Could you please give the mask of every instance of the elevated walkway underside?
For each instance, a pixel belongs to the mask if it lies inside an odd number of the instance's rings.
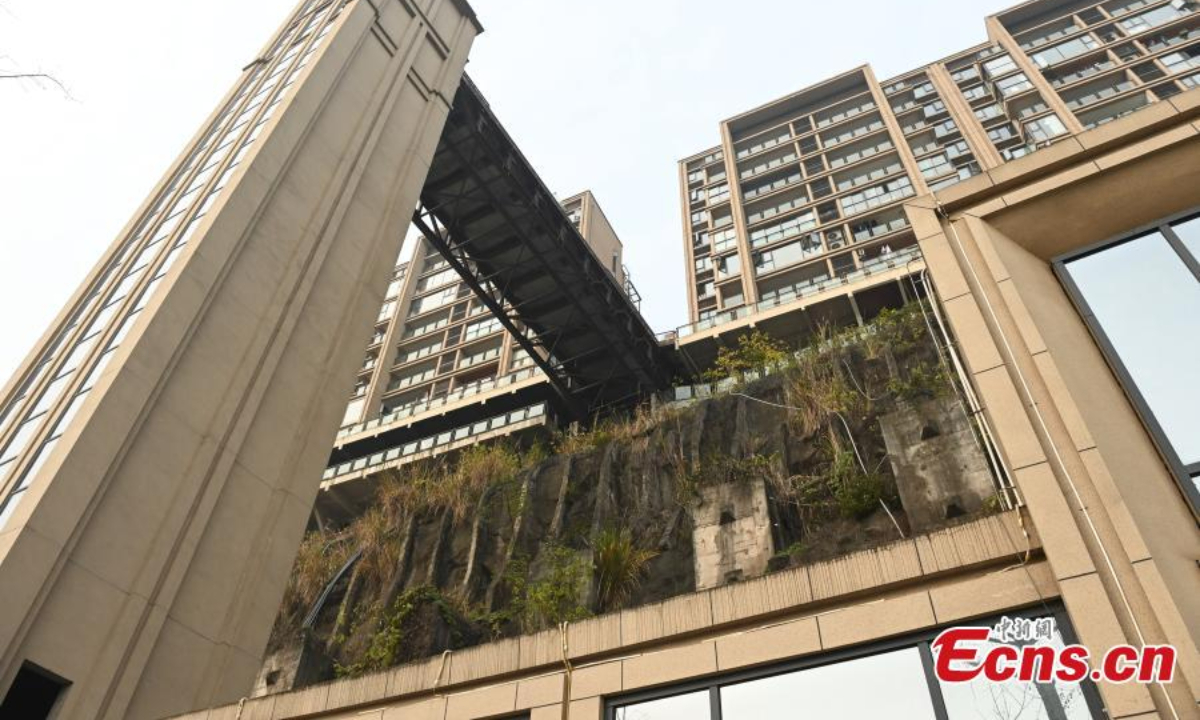
[[[578,419],[628,403],[669,386],[676,375],[673,358],[659,343],[631,300],[589,246],[488,107],[475,85],[465,77],[457,92],[421,194],[421,205],[413,216],[415,224],[548,376],[563,410]]]

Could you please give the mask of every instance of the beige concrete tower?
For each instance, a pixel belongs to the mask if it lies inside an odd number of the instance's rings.
[[[304,0],[231,91],[63,310],[0,396],[0,691],[11,702],[50,703],[55,718],[152,718],[237,699],[249,690],[352,383],[474,37],[482,29],[462,0]]]

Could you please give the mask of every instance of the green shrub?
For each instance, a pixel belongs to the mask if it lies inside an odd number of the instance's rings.
[[[459,623],[452,605],[440,591],[430,585],[411,589],[401,594],[384,614],[380,627],[372,637],[366,651],[358,662],[345,666],[335,663],[335,676],[340,677],[354,677],[395,666],[400,660],[404,640],[406,623],[415,611],[423,605],[431,604],[445,623],[452,628],[452,633]]]
[[[940,397],[951,389],[947,376],[940,366],[930,362],[923,361],[913,363],[898,376],[890,379],[888,385],[888,392],[899,399],[912,401]]]
[[[848,518],[861,518],[879,509],[881,501],[885,495],[886,486],[882,477],[876,474],[869,474],[860,472],[844,479],[834,490],[834,496],[842,516]]]
[[[797,540],[787,547],[779,551],[774,555],[777,557],[784,557],[794,559],[798,559],[802,557],[807,550],[806,544],[801,540]]]
[[[749,371],[786,362],[790,357],[787,345],[773,338],[760,330],[756,329],[750,333],[739,337],[737,348],[721,347],[718,351],[718,355],[712,367],[704,373],[704,380],[714,382],[732,377],[739,378]]]
[[[648,562],[658,555],[656,551],[638,547],[633,538],[632,531],[627,528],[605,528],[593,542],[593,565],[598,587],[598,605],[602,612],[618,609],[628,602],[639,587]]]
[[[579,620],[590,616],[588,609],[579,602],[591,574],[591,567],[575,550],[556,544],[551,544],[544,546],[540,556],[544,564],[544,571],[538,579],[530,581],[525,585],[524,610],[524,623],[527,631],[556,625],[561,622]]]

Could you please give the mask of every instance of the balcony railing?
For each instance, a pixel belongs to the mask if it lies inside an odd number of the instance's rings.
[[[870,260],[860,268],[845,275],[801,282],[774,292],[756,303],[727,310],[700,321],[679,327],[676,332],[676,338],[683,338],[731,322],[748,317],[753,314],[775,308],[839,287],[857,282],[879,272],[904,265],[920,256],[919,246],[911,246],[884,256]]]
[[[342,476],[376,467],[421,453],[430,452],[457,442],[479,436],[485,433],[505,428],[529,420],[540,418],[546,416],[546,407],[545,402],[499,415],[432,436],[410,442],[397,447],[326,468],[321,479],[329,481]]]
[[[382,427],[410,418],[430,410],[436,409],[464,398],[527,380],[540,374],[538,368],[527,368],[496,378],[487,378],[461,386],[444,395],[403,406],[372,420],[343,427],[338,434],[339,438]]]

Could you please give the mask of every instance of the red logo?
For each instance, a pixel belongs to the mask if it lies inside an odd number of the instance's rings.
[[[994,628],[968,626],[946,629],[933,642],[936,676],[943,682],[970,682],[982,677],[991,682],[1022,681],[1076,683],[1088,677],[1098,681],[1116,682],[1165,683],[1173,679],[1176,656],[1175,648],[1168,645],[1153,645],[1139,648],[1127,645],[1115,646],[1106,652],[1095,669],[1090,669],[1090,653],[1084,645],[1064,645],[1054,629],[1052,619],[1005,618]]]

